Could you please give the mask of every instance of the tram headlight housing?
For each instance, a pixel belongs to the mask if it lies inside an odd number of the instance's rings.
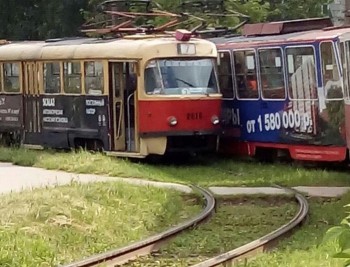
[[[218,125],[220,122],[220,118],[219,120],[218,116],[214,115],[213,117],[212,115],[211,121],[213,125]]]
[[[173,127],[177,125],[178,123],[178,122],[176,118],[177,117],[171,116],[168,118],[168,124]]]

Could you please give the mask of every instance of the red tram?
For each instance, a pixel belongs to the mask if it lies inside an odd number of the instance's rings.
[[[217,46],[220,56],[219,75],[220,85],[223,96],[223,135],[220,141],[221,152],[252,156],[270,160],[281,156],[303,161],[340,162],[349,160],[350,133],[350,27],[333,27],[330,19],[316,19],[289,21],[245,25],[242,36],[211,38]]]
[[[215,151],[217,147],[218,134],[220,130],[219,120],[221,104],[216,64],[217,52],[215,45],[210,41],[192,38],[190,34],[180,31],[165,33],[165,26],[150,30],[138,27],[130,27],[130,21],[125,21],[111,28],[121,34],[118,38],[79,38],[51,40],[40,42],[3,42],[0,46],[0,131],[2,138],[32,148],[68,148],[82,146],[91,149],[102,149],[111,155],[135,157],[145,157],[152,154],[159,155],[174,151],[197,151],[208,150]],[[128,18],[137,14],[124,12],[124,16]]]

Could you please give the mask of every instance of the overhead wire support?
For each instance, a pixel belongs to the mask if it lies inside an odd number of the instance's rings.
[[[194,17],[203,21],[202,25],[196,27],[192,32],[202,37],[208,37],[208,35],[214,35],[215,37],[228,35],[233,34],[250,20],[250,17],[237,11],[230,9],[226,8],[226,0],[184,0],[180,5],[180,9],[184,10],[184,14],[188,15],[191,13],[197,14]],[[231,27],[227,25],[222,25],[218,23],[214,26],[209,27],[208,20],[213,19],[224,18],[238,18],[242,20],[236,25]],[[218,12],[213,12],[214,9]]]
[[[187,28],[194,36],[207,37],[211,35],[217,36],[232,35],[241,27],[248,22],[250,17],[239,12],[226,8],[225,3],[226,0],[185,0],[177,7],[174,12],[170,12],[163,10],[161,5],[154,1],[150,0],[109,0],[101,3],[98,7],[98,12],[94,18],[83,25],[82,32],[90,34],[100,35],[104,36],[109,35],[120,37],[126,34],[141,33],[147,34],[156,33],[169,33],[174,32],[175,27]],[[230,17],[239,18],[239,23],[232,27],[220,25],[220,19]]]
[[[98,6],[99,12],[94,18],[83,25],[83,29],[81,31],[85,33],[104,35],[112,34],[121,36],[125,34],[138,33],[153,33],[162,32],[177,25],[181,22],[182,15],[177,14],[166,11],[160,10],[161,6],[157,3],[151,0],[108,0],[110,1],[105,1]],[[159,25],[155,25],[149,24],[149,20],[157,18],[161,18]],[[165,21],[166,17],[168,20]]]

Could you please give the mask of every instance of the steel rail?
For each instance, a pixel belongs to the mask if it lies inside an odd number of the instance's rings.
[[[164,232],[159,234],[157,234],[144,240],[127,246],[122,248],[118,249],[95,255],[80,261],[65,265],[62,267],[86,267],[97,266],[101,264],[104,266],[113,266],[122,264],[127,262],[137,257],[142,256],[149,254],[153,251],[157,250],[166,242],[180,233],[192,227],[193,227],[209,218],[215,210],[215,206],[216,202],[214,196],[208,191],[202,188],[196,186],[192,186],[195,190],[199,191],[206,201],[206,206],[199,215],[187,221]]]
[[[309,207],[308,203],[305,197],[296,191],[291,189],[282,188],[288,192],[293,193],[300,206],[299,210],[292,220],[278,229],[260,238],[238,248],[194,265],[191,267],[203,267],[226,266],[233,266],[235,263],[252,258],[259,253],[264,252],[274,247],[274,246],[278,240],[290,234],[293,229],[302,224],[306,217],[308,213]]]

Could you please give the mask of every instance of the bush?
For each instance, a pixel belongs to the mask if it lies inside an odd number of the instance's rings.
[[[333,258],[345,259],[346,260],[344,264],[344,266],[350,266],[350,212],[345,212],[349,215],[348,216],[342,220],[340,226],[336,226],[329,229],[326,233],[323,242],[335,241],[336,242],[338,246],[340,251],[333,255]],[[344,207],[348,208],[350,207],[350,203]]]

